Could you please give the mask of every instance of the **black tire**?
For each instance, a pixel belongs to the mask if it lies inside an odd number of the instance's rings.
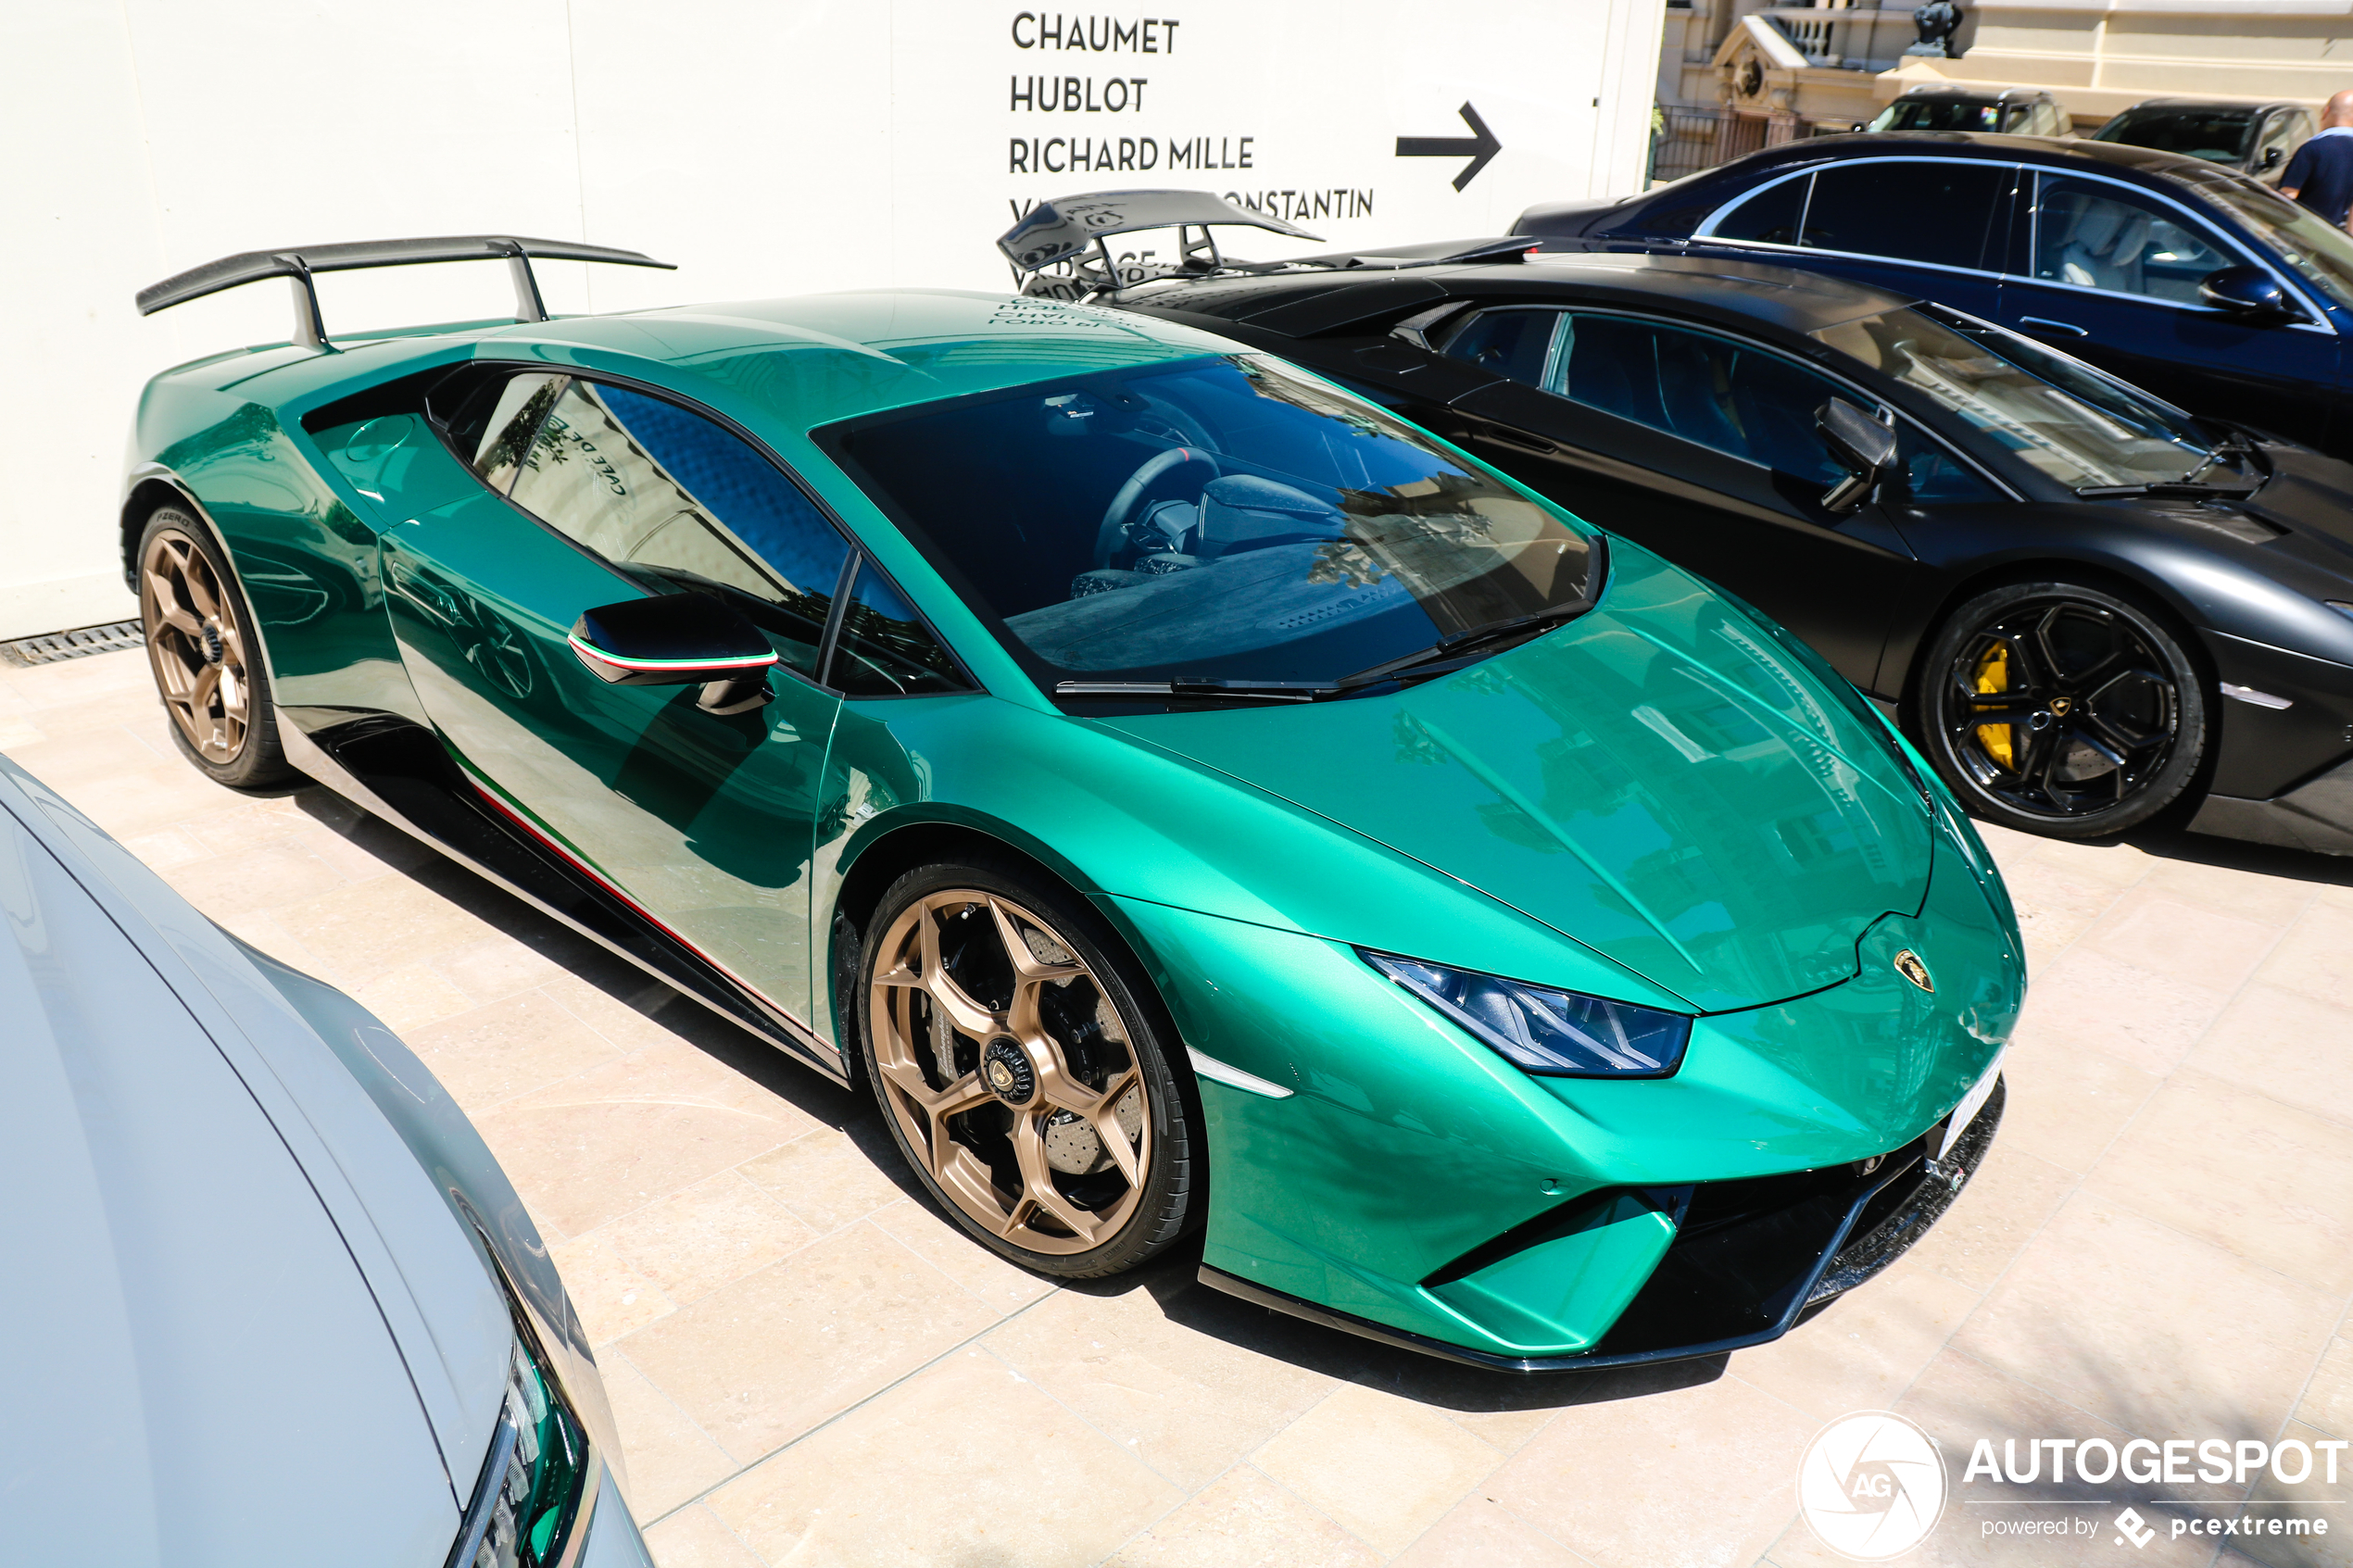
[[[856,1055],[896,1143],[944,1211],[990,1249],[1032,1271],[1067,1279],[1100,1278],[1139,1266],[1177,1241],[1194,1215],[1200,1118],[1191,1078],[1172,1061],[1176,1034],[1124,944],[1083,898],[1021,864],[976,855],[907,872],[886,891],[858,944],[855,991],[841,1014],[856,1017]],[[923,972],[926,920],[938,973]],[[1007,933],[1018,933],[1026,952],[1014,959]],[[1109,1142],[1124,1136],[1125,1164]],[[953,1011],[971,1028],[948,1025]],[[1088,1115],[1069,1108],[1092,1101]]]
[[[2073,583],[2038,582],[1997,587],[1961,605],[1942,627],[1921,660],[1918,709],[1925,754],[1971,813],[2017,831],[2070,839],[2099,838],[2142,826],[2176,803],[2197,776],[2208,745],[2212,696],[2205,674],[2170,617],[2114,593]]]
[[[205,524],[180,508],[165,506],[149,514],[136,549],[142,623],[151,666],[174,739],[187,759],[219,784],[238,788],[268,787],[300,776],[285,760],[277,729],[274,701],[255,621],[238,579]]]

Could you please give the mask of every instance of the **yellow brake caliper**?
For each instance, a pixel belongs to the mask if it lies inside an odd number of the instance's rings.
[[[1997,644],[1987,650],[1979,662],[1974,682],[1978,694],[1999,694],[2008,689],[2007,646]],[[2012,726],[2003,723],[1979,725],[1976,732],[1981,746],[1998,765],[2007,770],[2015,770]]]

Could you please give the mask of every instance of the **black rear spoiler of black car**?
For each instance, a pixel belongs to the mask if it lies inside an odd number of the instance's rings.
[[[1206,192],[1170,190],[1094,192],[1038,204],[996,243],[1023,282],[1023,294],[1077,299],[1157,278],[1312,269],[1390,269],[1522,258],[1538,245],[1526,237],[1504,237],[1326,254],[1270,263],[1243,262],[1222,256],[1211,230],[1216,226],[1246,226],[1313,242],[1319,237],[1284,220]],[[1114,235],[1165,227],[1179,230],[1176,259],[1170,265],[1121,265],[1107,244]]]
[[[588,261],[672,270],[675,267],[640,253],[567,241],[478,235],[335,243],[234,254],[184,271],[139,291],[135,304],[143,316],[244,283],[281,275],[293,281],[296,320],[292,342],[303,346],[328,347],[312,275],[321,272],[465,260],[507,259],[516,294],[518,321],[544,320],[549,319],[530,265],[531,258]]]

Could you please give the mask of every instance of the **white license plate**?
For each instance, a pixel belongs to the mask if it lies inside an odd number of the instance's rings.
[[[1981,1077],[1958,1104],[1947,1122],[1945,1134],[1933,1157],[1940,1160],[1948,1152],[1984,1106],[2001,1072],[2007,1054],[2006,1047],[1988,1066]]]

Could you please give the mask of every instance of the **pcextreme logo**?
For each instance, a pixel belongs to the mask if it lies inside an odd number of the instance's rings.
[[[1946,1501],[1947,1477],[1940,1450],[1927,1432],[1904,1417],[1881,1411],[1845,1415],[1822,1429],[1813,1439],[1800,1461],[1797,1484],[1800,1511],[1816,1536],[1831,1550],[1853,1561],[1876,1563],[1900,1556],[1922,1541],[1935,1526]]]

